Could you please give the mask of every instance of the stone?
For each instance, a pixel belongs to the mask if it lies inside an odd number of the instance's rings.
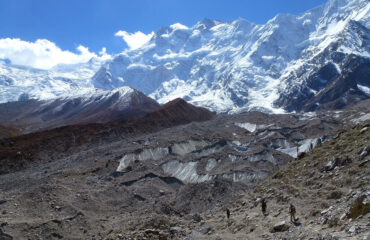
[[[277,213],[272,216],[277,217],[281,214],[281,211],[278,211]]]
[[[192,217],[195,222],[201,222],[202,221],[202,217],[197,213],[192,216],[194,217]]]
[[[209,224],[205,224],[205,225],[201,227],[200,232],[203,234],[210,234],[212,232],[212,228]]]
[[[370,162],[370,160],[367,160],[363,162],[358,165],[359,167],[363,167],[364,166],[369,162]]]
[[[360,134],[361,134],[367,131],[368,129],[368,127],[365,127],[360,130]]]
[[[322,171],[326,171],[327,172],[331,171],[336,167],[335,160],[332,160],[328,162],[327,163],[322,170]]]
[[[159,235],[160,231],[155,229],[147,229],[143,232],[145,232],[145,234],[152,234]]]
[[[171,227],[170,229],[170,233],[173,234],[175,234],[182,231],[182,228],[180,227],[174,226],[176,227]]]
[[[1,228],[0,229],[0,239],[3,240],[13,240],[13,237],[3,232]]]
[[[274,225],[272,229],[269,231],[272,233],[278,232],[282,232],[286,231],[291,227],[285,222],[287,221],[282,221]]]
[[[352,226],[348,231],[348,232],[353,233],[356,231],[356,226]]]
[[[369,155],[370,150],[369,147],[365,147],[362,151],[359,156],[359,159],[362,160],[368,155]]]
[[[336,167],[350,165],[348,164],[352,163],[352,159],[348,158],[350,157],[346,157],[342,159],[340,158],[334,158],[327,163],[322,169],[323,172],[329,172],[335,169]],[[328,174],[331,175],[332,173]]]
[[[322,211],[321,210],[321,215],[323,215],[327,213],[334,208],[332,207],[334,206],[330,206],[330,207]]]
[[[168,238],[168,234],[165,233],[161,231],[159,234],[159,240],[167,240]]]

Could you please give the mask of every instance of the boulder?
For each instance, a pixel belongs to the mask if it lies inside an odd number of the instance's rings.
[[[282,232],[287,231],[290,227],[290,225],[285,222],[287,221],[282,221],[274,225],[272,229],[269,231],[272,233],[278,232]]]
[[[351,162],[352,164],[352,159],[348,158],[350,157],[346,157],[344,158],[334,158],[325,165],[322,169],[322,171],[328,172],[333,170],[338,166],[345,166],[350,164]]]
[[[349,228],[348,232],[351,233],[355,233],[357,229],[356,230],[356,226],[353,226]]]
[[[337,166],[338,162],[339,159],[337,158],[335,159],[330,161],[323,167],[322,171],[327,171],[325,172],[331,171]]]
[[[360,152],[359,159],[362,160],[368,155],[369,155],[370,151],[370,148],[369,147],[365,147],[361,153]]]
[[[176,227],[171,227],[170,229],[170,233],[173,235],[177,233],[182,231],[182,228],[180,227],[174,226]]]
[[[368,127],[365,127],[360,130],[360,134],[361,134],[367,131],[368,129]]]
[[[1,228],[0,229],[0,239],[3,240],[13,240],[13,237],[3,232]]]
[[[192,217],[195,222],[201,222],[202,221],[202,217],[197,213],[192,216],[194,217]]]

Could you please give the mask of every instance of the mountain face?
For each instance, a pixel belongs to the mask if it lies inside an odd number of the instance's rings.
[[[76,124],[99,123],[124,120],[136,117],[141,117],[148,113],[161,108],[157,102],[138,91],[128,87],[121,87],[111,91],[97,90],[92,91],[78,95],[74,95],[70,97],[64,97],[51,100],[27,100],[0,104],[0,122],[4,125],[22,129],[24,133],[68,125]]]
[[[181,98],[197,106],[201,106],[220,113],[234,113],[253,110],[278,113],[296,111],[311,111],[321,109],[337,109],[370,97],[369,59],[370,55],[370,16],[370,4],[368,0],[330,0],[325,4],[297,16],[281,13],[263,25],[254,24],[243,19],[228,22],[206,19],[199,22],[191,28],[178,24],[160,28],[147,44],[138,49],[125,51],[105,63],[95,58],[86,63],[71,65],[59,65],[49,70],[44,70],[12,65],[0,59],[0,103],[30,99],[43,100],[90,92],[95,88],[106,90],[112,90],[122,86],[130,86],[148,95],[162,104],[177,98]]]
[[[49,70],[36,69],[31,67],[27,67],[8,64],[6,61],[0,60],[0,103],[25,100],[30,99],[38,99],[42,100],[60,97],[63,95],[70,95],[75,93],[90,92],[93,87],[90,82],[90,79],[100,67],[102,63],[101,60],[92,58],[89,62],[80,64],[61,64],[56,66]]]
[[[370,13],[370,3],[366,0],[329,0],[326,4],[313,9],[299,16],[280,14],[263,25],[254,24],[242,19],[227,22],[205,19],[191,28],[178,24],[160,28],[146,45],[136,50],[126,51],[104,64],[92,78],[92,83],[96,88],[113,89],[119,86],[127,85],[138,89],[149,95],[161,103],[180,97],[196,105],[203,106],[218,112],[232,113],[242,111],[259,110],[273,112],[312,110],[322,107],[338,107],[369,97],[370,87],[369,67],[370,47],[369,41]]]
[[[192,106],[181,99],[176,99],[160,107],[155,101],[151,99],[154,110],[144,115],[143,112],[143,107],[139,104],[144,104],[149,108],[147,99],[141,100],[137,97],[138,92],[126,87],[120,91],[125,92],[127,101],[120,101],[124,107],[138,105],[139,112],[135,111],[137,109],[126,109],[126,113],[135,113],[137,117],[133,118],[127,119],[128,115],[122,115],[119,121],[103,123],[96,123],[96,120],[103,120],[100,118],[95,119],[95,123],[90,123],[81,125],[72,125],[71,123],[67,126],[34,132],[15,137],[3,139],[0,139],[0,175],[7,172],[16,171],[31,163],[69,156],[74,152],[78,152],[82,149],[93,149],[107,143],[108,147],[103,150],[105,157],[111,154],[109,149],[111,144],[116,143],[121,147],[123,141],[123,146],[134,144],[135,147],[147,145],[140,138],[144,135],[149,134],[180,125],[195,122],[201,122],[213,119],[216,115],[204,108]],[[27,121],[26,126],[35,128],[38,126],[55,127],[55,124],[59,124],[74,121],[85,122],[94,120],[94,115],[87,118],[83,115],[95,106],[89,106],[85,100],[86,109],[81,108],[81,113],[76,115],[74,110],[73,112],[65,111],[62,116],[67,119],[62,119],[57,115],[52,115],[52,109],[44,108],[40,110],[46,114],[34,113],[36,114],[29,113],[21,119]],[[33,115],[48,117],[41,125],[39,119],[32,119]],[[110,112],[108,111],[105,104],[100,105],[104,110],[103,115]],[[105,98],[106,101],[112,102],[112,98]],[[95,105],[99,103],[96,100],[91,102]],[[16,111],[10,115],[17,115]],[[135,141],[130,143],[131,139],[136,139]],[[140,92],[139,96],[145,96]],[[0,125],[0,137],[2,129]],[[169,138],[165,134],[163,138]],[[101,113],[98,110],[93,112]],[[139,117],[139,113],[144,116]],[[75,102],[80,100],[73,99]],[[34,103],[29,104],[33,107]],[[77,109],[74,106],[72,110]]]

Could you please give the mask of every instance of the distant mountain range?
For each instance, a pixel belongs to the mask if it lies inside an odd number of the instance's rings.
[[[254,24],[242,19],[228,22],[206,19],[199,22],[191,28],[178,24],[160,28],[148,43],[138,49],[125,51],[105,63],[94,59],[84,64],[58,66],[50,70],[40,70],[12,65],[3,61],[0,65],[0,102],[34,99],[45,100],[91,92],[95,88],[106,90],[112,90],[124,86],[129,86],[142,92],[162,104],[179,97],[197,106],[202,106],[219,113],[234,113],[254,110],[279,113],[289,111],[311,111],[319,109],[337,109],[370,97],[370,12],[370,4],[368,0],[330,0],[325,4],[297,16],[281,13],[263,25]]]
[[[141,117],[160,108],[160,106],[157,102],[138,91],[128,87],[121,87],[110,91],[100,90],[94,90],[83,94],[49,100],[36,100],[34,99],[0,104],[0,121],[1,125],[13,128],[23,133],[26,133],[70,125],[92,123],[101,123],[126,120],[132,118]]]

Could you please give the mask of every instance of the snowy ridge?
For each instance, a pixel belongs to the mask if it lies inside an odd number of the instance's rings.
[[[105,64],[91,80],[96,88],[112,89],[118,86],[127,85],[138,89],[151,96],[161,103],[180,97],[194,104],[206,107],[219,112],[233,113],[248,110],[260,110],[270,112],[285,112],[276,102],[282,94],[287,94],[306,81],[306,76],[318,70],[320,66],[333,61],[330,56],[323,56],[333,44],[337,44],[337,48],[331,51],[346,54],[357,54],[363,57],[369,57],[369,46],[361,35],[368,36],[370,2],[366,0],[330,0],[326,4],[313,9],[299,16],[281,13],[263,25],[256,25],[243,19],[227,22],[205,19],[191,28],[181,27],[177,24],[160,28],[146,45],[136,50],[126,51]],[[352,24],[360,25],[365,32],[353,30]],[[338,71],[341,71],[340,63],[335,63]],[[299,73],[303,68],[304,74]],[[322,62],[317,62],[317,57]]]
[[[243,19],[227,22],[205,19],[190,27],[177,23],[158,29],[149,42],[137,49],[129,49],[105,62],[94,58],[85,64],[59,65],[49,70],[42,70],[10,65],[0,60],[0,103],[34,98],[39,99],[50,99],[66,96],[88,94],[98,89],[110,90],[125,86],[137,89],[162,104],[177,98],[181,98],[195,105],[205,107],[219,113],[236,113],[244,111],[259,111],[279,113],[290,111],[300,111],[299,107],[316,97],[320,100],[320,94],[335,78],[353,70],[345,68],[356,66],[347,60],[355,54],[357,62],[370,61],[370,4],[368,0],[330,0],[325,4],[310,10],[299,16],[288,14],[279,14],[262,26]],[[369,98],[370,80],[359,76],[356,83],[356,95],[351,99]]]
[[[26,133],[68,125],[74,124],[97,123],[102,123],[125,120],[146,115],[148,113],[156,110],[161,107],[157,102],[138,91],[129,87],[121,87],[113,90],[106,90],[87,88],[85,92],[64,94],[57,98],[42,100],[25,100],[21,102],[12,102],[0,104],[0,122],[5,125],[17,127]]]
[[[100,60],[92,59],[88,62],[83,64],[58,65],[49,70],[44,70],[21,66],[7,64],[3,61],[0,61],[0,103],[30,99],[38,99],[42,100],[54,98],[68,94],[80,94],[92,91],[93,87],[90,81],[90,79],[100,67],[102,63]]]
[[[110,91],[98,89],[91,88],[87,88],[84,92],[80,93],[66,93],[54,100],[68,103],[68,101],[74,101],[77,99],[82,102],[83,105],[98,104],[108,100],[116,96],[115,101],[113,101],[109,108],[117,108],[117,110],[123,110],[126,108],[130,107],[130,103],[132,100],[133,94],[137,92],[129,87],[121,87]],[[49,99],[51,100],[45,102],[44,106],[52,105],[54,99]],[[54,110],[56,113],[59,109],[63,109],[63,104]]]

